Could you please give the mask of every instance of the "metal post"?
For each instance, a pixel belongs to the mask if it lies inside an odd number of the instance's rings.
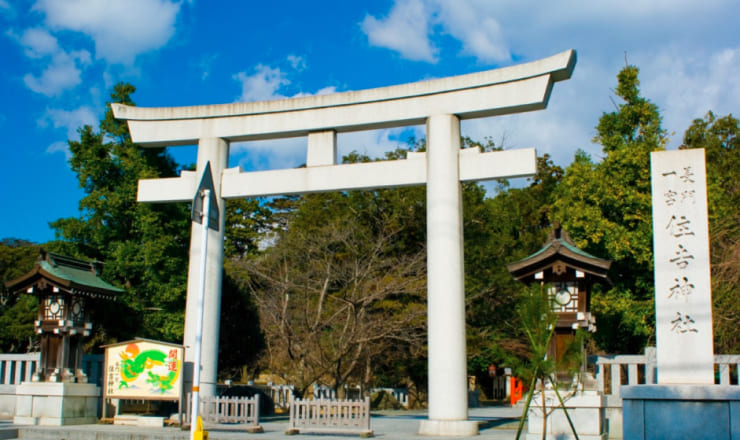
[[[195,440],[196,427],[199,408],[199,391],[200,383],[201,353],[203,322],[203,307],[205,294],[207,249],[208,239],[209,214],[211,191],[205,188],[201,193],[203,198],[202,221],[200,276],[201,284],[198,296],[196,317],[194,354],[193,373],[190,426],[191,440]]]

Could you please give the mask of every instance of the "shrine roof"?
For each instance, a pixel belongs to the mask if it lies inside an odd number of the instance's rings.
[[[39,259],[31,271],[17,279],[5,284],[8,289],[15,292],[24,291],[33,287],[51,285],[69,294],[96,298],[100,297],[112,300],[116,295],[125,291],[125,290],[112,285],[100,278],[96,263],[81,260],[57,254],[42,251]]]
[[[556,226],[544,246],[539,250],[521,260],[508,264],[507,269],[518,279],[539,271],[556,261],[561,261],[573,268],[601,278],[605,278],[612,262],[597,257],[577,247],[572,241],[566,231]]]

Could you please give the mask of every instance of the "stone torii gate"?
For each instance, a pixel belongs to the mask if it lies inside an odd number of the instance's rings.
[[[478,422],[468,421],[461,182],[530,176],[536,172],[536,156],[534,148],[483,153],[476,149],[460,149],[460,120],[545,109],[554,83],[570,78],[576,62],[576,51],[570,50],[535,62],[464,75],[367,90],[270,101],[184,107],[146,108],[112,104],[115,118],[127,120],[133,141],[145,147],[155,147],[197,144],[197,172],[183,172],[179,178],[140,180],[138,198],[140,202],[191,202],[207,163],[212,167],[221,225],[217,230],[208,230],[210,243],[224,243],[225,199],[416,185],[427,184],[427,241],[429,418],[421,422],[420,433],[428,435],[476,435]],[[427,152],[409,154],[407,159],[355,164],[336,164],[336,134],[338,133],[426,124]],[[307,136],[306,168],[243,172],[238,168],[227,169],[230,142]],[[217,361],[223,260],[223,245],[208,246],[202,345],[204,351],[201,375],[201,395],[213,395],[217,378]],[[200,284],[199,273],[201,226],[195,223],[192,228],[184,342],[186,362],[193,362],[197,294]]]

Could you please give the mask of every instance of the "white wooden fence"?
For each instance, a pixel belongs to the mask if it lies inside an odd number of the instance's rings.
[[[25,381],[30,381],[32,375],[36,370],[40,362],[40,352],[32,352],[34,353],[16,354],[0,354],[0,385],[5,386],[15,386]],[[82,362],[82,369],[88,377],[88,382],[102,385],[103,355],[83,355]]]
[[[407,409],[408,409],[409,405],[409,392],[408,388],[389,388],[370,388],[370,394],[372,395],[380,392],[384,392],[388,394],[394,398],[400,405]]]
[[[647,347],[644,355],[625,355],[589,356],[589,362],[595,366],[595,378],[597,382],[597,389],[605,394],[608,407],[621,407],[620,385],[657,384],[656,356],[654,347]],[[740,365],[740,355],[715,355],[714,360],[716,376],[715,383],[721,385],[738,385],[738,369]]]
[[[620,387],[624,385],[657,384],[656,352],[654,347],[647,347],[644,355],[623,355],[589,356],[589,364],[594,365],[595,375],[598,390],[604,394],[606,402],[606,416],[609,426],[610,437],[620,437],[622,432],[622,400],[620,394]],[[715,382],[719,385],[738,386],[738,369],[740,365],[740,355],[714,355],[716,377]]]
[[[27,353],[25,354],[4,354],[0,355],[0,385],[7,386],[14,386],[19,384],[24,381],[30,381],[33,373],[36,369],[40,360],[40,353]]]
[[[313,400],[331,400],[336,399],[337,395],[336,390],[326,385],[314,384],[313,388]]]
[[[294,385],[269,385],[269,392],[273,400],[275,407],[280,409],[285,410],[289,409],[290,402],[294,391]]]
[[[15,392],[17,385],[24,381],[29,381],[40,360],[40,353],[31,353],[27,354],[4,354],[0,355],[0,418],[12,418],[15,414]]]
[[[199,414],[204,423],[219,424],[240,424],[247,428],[248,432],[262,432],[262,428],[259,421],[259,395],[257,394],[253,397],[204,396],[199,396]],[[188,392],[186,400],[186,410],[184,416],[184,423],[190,425],[191,403],[192,394]]]
[[[15,413],[15,395],[16,387],[22,382],[31,381],[31,377],[38,367],[40,362],[40,352],[17,354],[0,354],[0,418],[14,417]],[[83,355],[82,363],[83,371],[87,374],[89,383],[94,383],[100,386],[102,382],[103,360],[103,355]]]
[[[366,396],[365,400],[310,400],[292,399],[290,407],[289,427],[285,434],[312,433],[343,433],[358,434],[362,437],[373,437],[373,432],[370,428],[370,398]]]

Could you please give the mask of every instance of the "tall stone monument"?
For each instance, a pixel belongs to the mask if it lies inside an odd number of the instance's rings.
[[[705,153],[703,149],[652,152],[651,157],[655,275],[656,340],[657,360],[657,385],[623,386],[620,391],[623,401],[623,438],[636,439],[740,439],[740,388],[715,385],[708,224]]]
[[[653,233],[654,241],[657,366],[659,384],[714,384],[712,309],[710,273],[708,218],[704,149],[652,152],[651,164],[653,203]]]
[[[220,211],[220,229],[208,231],[210,243],[223,243],[225,199],[427,184],[428,340],[429,368],[429,420],[422,421],[420,433],[430,435],[472,435],[478,432],[477,423],[467,420],[467,392],[461,182],[534,175],[537,160],[533,149],[481,153],[478,149],[460,149],[460,120],[545,109],[555,82],[569,79],[577,60],[573,50],[530,63],[471,74],[381,88],[273,101],[172,108],[143,108],[112,104],[115,117],[127,120],[133,141],[147,147],[198,144],[197,171],[177,178],[139,181],[139,202],[190,202],[206,164],[210,162],[214,178],[214,191]],[[423,124],[427,127],[427,152],[410,154],[405,160],[352,164],[337,164],[336,133]],[[298,137],[307,137],[306,168],[255,172],[227,169],[230,142]],[[203,319],[203,356],[200,392],[204,395],[214,394],[216,381],[223,246],[209,246],[207,251],[206,290]],[[192,230],[185,333],[186,361],[192,369],[196,293],[201,283],[198,265],[202,228],[196,224]]]

